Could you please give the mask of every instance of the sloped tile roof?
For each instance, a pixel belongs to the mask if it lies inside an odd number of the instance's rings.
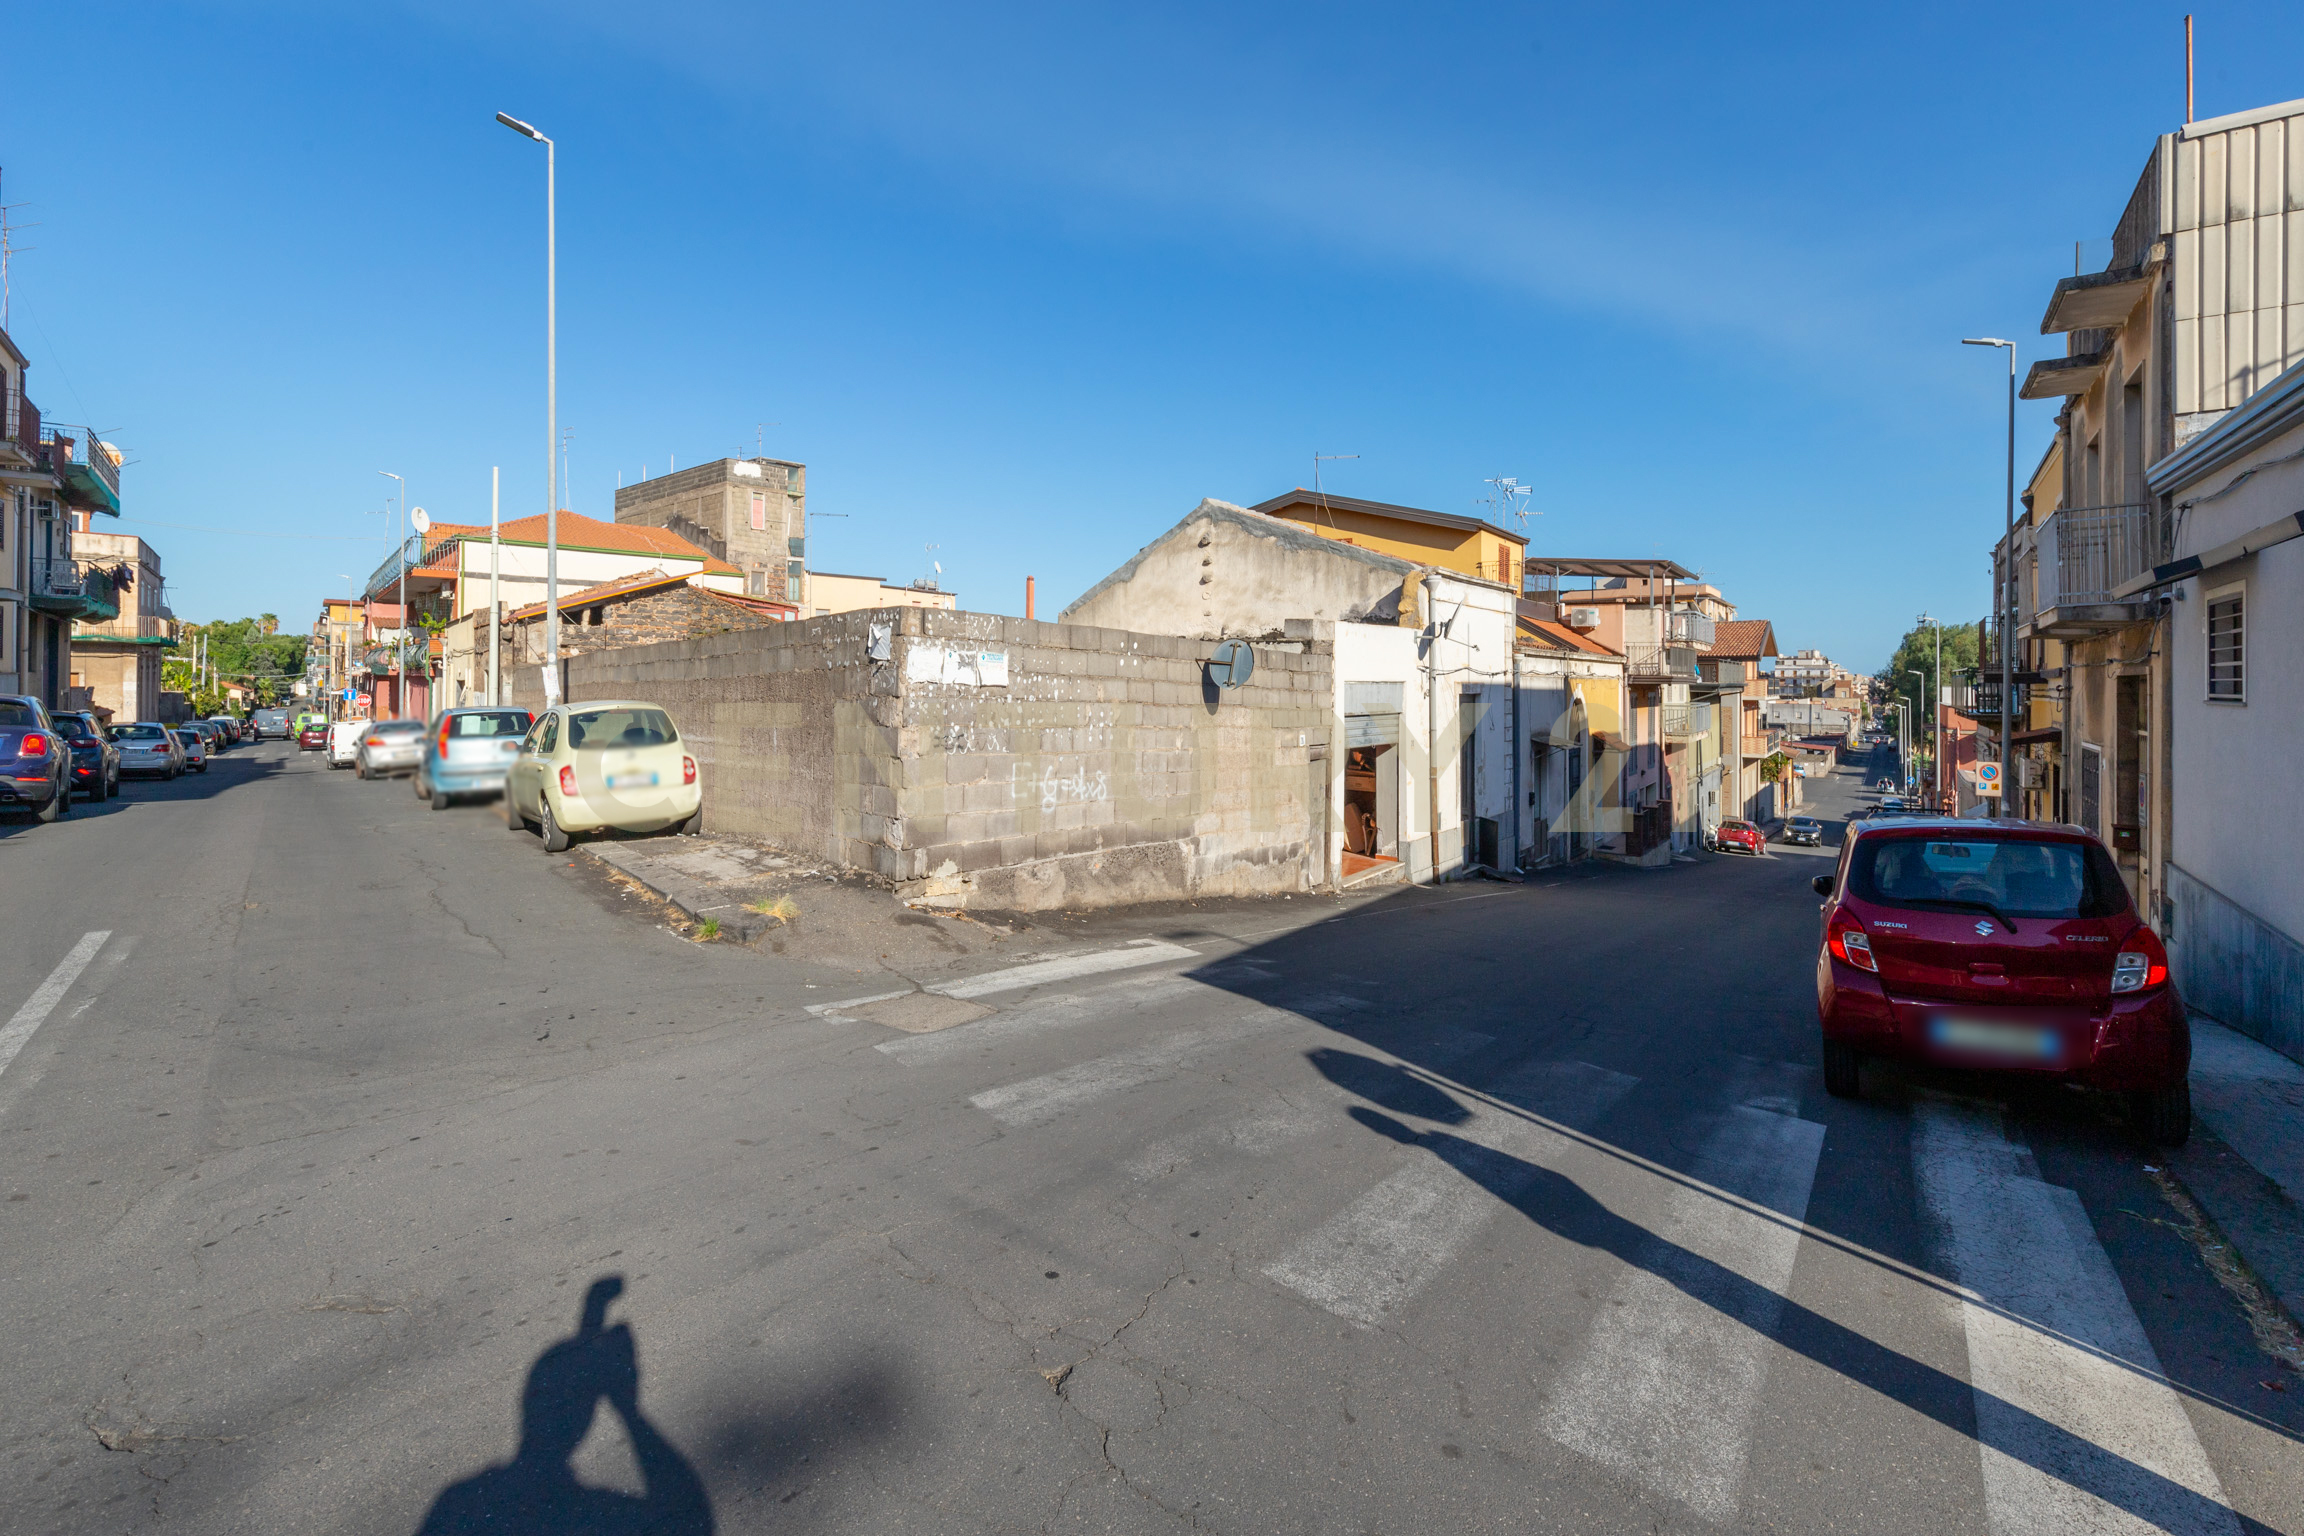
[[[1779,655],[1770,620],[1723,620],[1716,624],[1710,656],[1751,661]]]
[[[667,529],[643,524],[603,521],[562,509],[558,514],[558,543],[563,547],[611,553],[664,556],[702,562],[704,570],[713,574],[741,574],[737,567],[715,557]],[[498,535],[503,542],[540,546],[546,541],[545,515],[537,514],[502,524]],[[472,531],[484,539],[487,529],[481,528]]]

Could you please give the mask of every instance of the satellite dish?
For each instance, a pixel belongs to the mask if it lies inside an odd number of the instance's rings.
[[[1236,688],[1246,683],[1254,673],[1255,659],[1253,648],[1240,640],[1228,640],[1219,645],[1208,663],[1210,680],[1220,688]]]
[[[418,507],[411,512],[410,523],[418,533],[428,532],[431,522],[424,508]]]

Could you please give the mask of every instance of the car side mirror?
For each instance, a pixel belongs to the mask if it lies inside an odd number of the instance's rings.
[[[1827,874],[1814,877],[1811,882],[1812,887],[1818,895],[1828,897],[1832,894],[1834,888],[1835,876]]]

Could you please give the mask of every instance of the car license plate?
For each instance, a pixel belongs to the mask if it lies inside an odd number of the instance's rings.
[[[2061,1052],[2061,1038],[2054,1029],[2003,1024],[1939,1016],[1929,1024],[1929,1037],[1936,1046],[1977,1055],[2001,1057],[2013,1060],[2054,1061]]]
[[[606,781],[608,789],[615,790],[658,786],[659,774],[652,772],[642,774],[635,773],[609,776]]]

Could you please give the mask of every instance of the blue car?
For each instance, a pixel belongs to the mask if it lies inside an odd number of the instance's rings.
[[[0,695],[0,811],[30,811],[41,822],[52,822],[71,811],[71,751],[68,741],[60,735],[42,702],[35,697]]]
[[[492,706],[472,706],[448,709],[433,719],[415,776],[415,793],[441,811],[455,798],[496,796],[504,791],[506,775],[535,719],[527,710]]]

